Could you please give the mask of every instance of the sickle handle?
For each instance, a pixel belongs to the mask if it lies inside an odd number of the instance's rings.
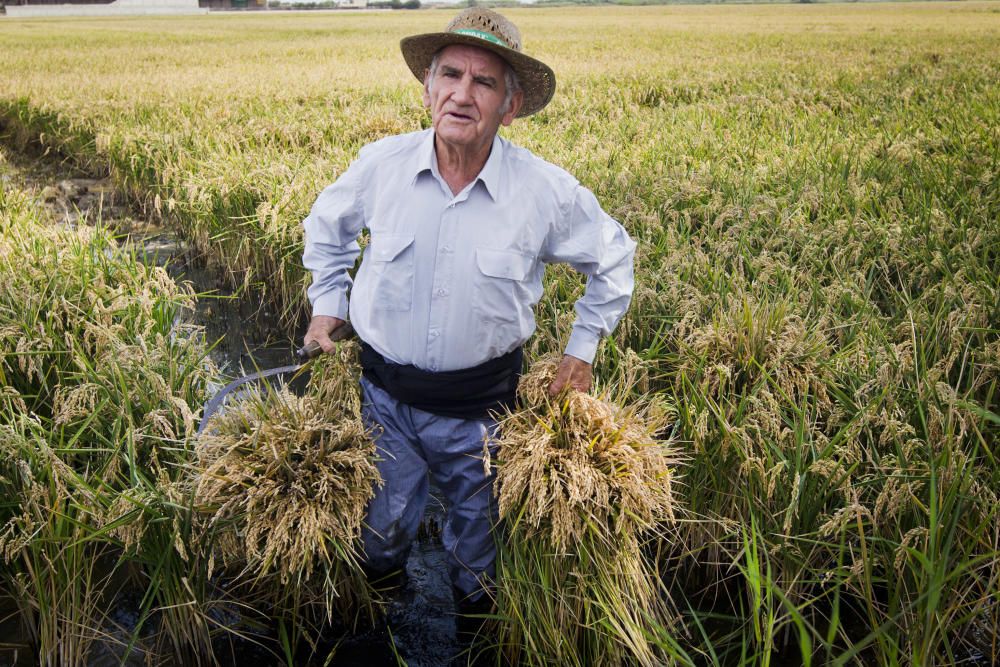
[[[300,361],[304,361],[312,359],[318,356],[322,353],[322,349],[319,343],[315,341],[312,341],[304,347],[299,349],[295,353],[296,356]]]
[[[303,362],[314,358],[322,354],[322,348],[317,341],[312,341],[304,347],[299,349],[295,353],[296,357]],[[355,332],[349,322],[345,322],[330,334],[331,340],[335,342],[351,337]]]

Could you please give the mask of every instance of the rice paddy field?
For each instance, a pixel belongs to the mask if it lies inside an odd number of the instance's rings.
[[[633,307],[598,354],[596,403],[526,401],[525,412],[510,416],[497,460],[503,513],[495,637],[497,664],[945,665],[1000,664],[1000,2],[949,2],[509,9],[530,53],[551,64],[559,79],[556,97],[544,111],[503,130],[506,137],[572,172],[639,241]],[[315,384],[319,396],[336,395],[341,414],[306,396],[260,395],[207,440],[194,437],[201,406],[222,378],[198,329],[177,324],[197,295],[116,244],[114,228],[52,225],[35,194],[7,179],[0,181],[0,592],[18,640],[0,641],[28,664],[94,664],[97,645],[114,639],[116,660],[168,665],[222,662],[218,637],[276,627],[272,660],[297,665],[330,623],[351,626],[378,612],[378,596],[358,575],[358,512],[375,482],[350,387]],[[301,336],[307,311],[301,223],[313,201],[368,141],[429,126],[416,84],[397,52],[400,37],[444,28],[452,10],[409,12],[266,13],[169,18],[0,20],[0,176],[7,156],[41,150],[91,174],[108,175],[137,211],[180,234],[240,297],[272,311],[289,338]],[[567,337],[583,280],[566,267],[550,267],[529,354],[538,374]],[[108,610],[130,595],[138,614],[129,632],[116,631]]]

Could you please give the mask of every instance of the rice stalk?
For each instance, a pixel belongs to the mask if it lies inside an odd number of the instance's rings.
[[[94,498],[82,479],[60,461],[46,440],[46,434],[40,424],[25,417],[18,423],[0,424],[0,486],[4,498],[14,502],[16,510],[9,513],[0,529],[0,550],[5,587],[19,608],[21,624],[30,641],[39,647],[38,662],[42,665],[86,665],[93,644],[98,638],[102,603],[110,587],[115,568],[112,546],[93,537],[92,509]]]
[[[195,431],[193,407],[203,402],[207,383],[218,375],[206,354],[201,330],[180,323],[182,313],[194,303],[189,286],[175,284],[162,269],[142,265],[100,228],[71,229],[51,225],[29,199],[16,191],[0,190],[0,382],[0,426],[22,434],[23,445],[7,451],[4,530],[7,564],[0,572],[0,587],[24,606],[23,620],[40,653],[49,664],[88,664],[93,644],[103,634],[104,608],[114,596],[124,571],[130,571],[146,592],[141,615],[158,626],[175,656],[209,654],[209,636],[197,562],[186,560],[182,537],[183,503],[165,492],[179,464],[191,459],[186,442]],[[167,577],[164,562],[175,564]]]
[[[674,521],[676,509],[673,488],[677,458],[662,437],[671,413],[653,401],[624,408],[587,394],[568,391],[551,400],[546,389],[555,376],[558,357],[540,359],[522,379],[518,394],[524,407],[507,415],[501,422],[497,484],[502,525],[497,532],[499,547],[496,599],[502,623],[497,628],[499,644],[507,660],[535,664],[608,665],[627,663],[659,665],[665,656],[651,638],[657,628],[673,624],[673,610],[646,547],[659,528]]]
[[[374,443],[361,421],[356,344],[341,344],[336,356],[326,355],[311,364],[312,373],[304,396],[298,397],[285,387],[252,389],[235,405],[214,417],[198,441],[190,480],[194,501],[201,514],[205,533],[211,531],[221,565],[240,569],[240,577],[279,601],[295,591],[295,606],[318,604],[328,619],[349,620],[367,605],[371,595],[361,569],[360,532],[367,504],[380,480],[376,467]]]
[[[1000,108],[999,14],[989,2],[952,4],[819,4],[804,12],[781,6],[607,7],[509,10],[537,55],[553,64],[562,83],[546,111],[503,130],[507,137],[572,172],[639,241],[633,305],[596,358],[599,375],[616,378],[630,350],[649,367],[628,393],[629,401],[654,391],[677,406],[676,445],[690,458],[685,486],[673,489],[692,516],[655,549],[666,558],[682,557],[669,582],[695,644],[688,651],[711,662],[794,662],[876,664],[954,663],[975,658],[997,663],[996,490],[1000,367],[1000,174],[996,162]],[[400,34],[441,29],[442,17],[430,11],[419,15],[251,16],[97,23],[67,31],[65,22],[0,24],[10,76],[0,80],[0,132],[15,143],[32,142],[90,169],[107,171],[149,214],[181,229],[234,286],[247,286],[290,322],[304,309],[300,222],[315,197],[369,140],[428,125],[413,80],[392,54]],[[45,371],[60,365],[38,317],[0,326],[2,406],[50,409],[56,383]],[[141,413],[141,435],[118,448],[117,441],[74,449],[70,466],[98,460],[139,499],[150,451],[181,459],[183,422],[159,404]],[[536,314],[539,332],[529,343],[532,358],[561,349],[584,283],[569,267],[551,267]],[[94,400],[95,423],[115,428],[112,393],[64,387],[59,395],[61,425],[71,436]],[[166,530],[148,548],[178,553]],[[204,62],[205,48],[212,50],[233,67]],[[249,42],[259,47],[259,59],[243,59]],[[80,314],[49,297],[52,311]],[[756,557],[748,563],[746,544],[756,542]]]

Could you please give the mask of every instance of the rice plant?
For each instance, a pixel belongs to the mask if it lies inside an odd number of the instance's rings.
[[[565,392],[555,399],[548,398],[547,389],[555,377],[558,356],[537,361],[522,379],[518,394],[525,407],[502,420],[499,447],[498,479],[500,515],[497,597],[499,643],[508,663],[594,665],[635,664],[658,665],[664,657],[650,637],[657,627],[673,622],[672,610],[647,547],[656,530],[674,518],[675,502],[672,487],[676,461],[668,445],[659,439],[670,413],[655,405],[625,409],[580,392]]]
[[[677,613],[640,619],[618,608],[622,629],[643,627],[645,648],[631,629],[631,651],[687,663],[913,664],[998,661],[997,439],[1000,434],[1000,186],[996,158],[1000,145],[1000,15],[992,2],[958,3],[911,3],[510,9],[532,53],[552,65],[560,79],[556,98],[544,111],[505,130],[507,137],[572,172],[639,241],[634,304],[597,357],[596,372],[618,406],[651,400],[676,407],[674,449],[685,458],[684,483],[671,488],[684,519],[639,530],[643,571],[659,570],[657,599],[673,598]],[[372,139],[427,126],[417,87],[396,53],[402,35],[441,29],[451,10],[384,14],[212,16],[189,19],[2,22],[6,77],[0,78],[0,132],[10,144],[33,142],[93,171],[108,172],[138,205],[185,233],[231,285],[247,289],[292,330],[305,309],[300,222],[317,193]],[[114,535],[153,575],[149,620],[158,604],[189,616],[173,622],[178,651],[205,652],[204,613],[180,581],[206,599],[212,543],[180,507],[174,463],[192,460],[185,414],[132,360],[165,348],[154,335],[81,365],[51,322],[75,322],[80,312],[67,295],[21,298],[46,283],[27,260],[5,271],[35,276],[3,312],[0,371],[7,412],[32,411],[75,447],[52,446],[73,470],[113,470]],[[522,657],[581,661],[611,650],[608,626],[579,627],[564,646],[551,629],[586,608],[583,589],[565,605],[543,595],[523,571],[521,596],[535,601],[528,626],[505,606],[507,643],[526,641]],[[583,282],[565,266],[549,270],[530,357],[561,351]],[[546,524],[507,519],[530,535],[521,551],[500,553],[509,572],[543,562],[555,581],[568,561],[563,549],[539,548]],[[152,297],[154,330],[165,336],[175,308]],[[167,385],[195,373],[181,397],[202,392],[201,376],[185,361]],[[559,424],[577,408],[555,402],[540,423]],[[111,286],[96,290],[95,311],[120,303]],[[42,239],[19,238],[29,256],[53,252]],[[88,347],[110,334],[104,323],[85,330]],[[34,427],[18,422],[15,441],[32,441]],[[126,393],[139,412],[110,409]],[[607,582],[594,579],[593,599],[605,600]],[[571,521],[559,524],[563,542],[580,528]],[[579,516],[580,503],[560,505],[563,517]],[[102,388],[106,361],[115,392]],[[166,479],[147,472],[158,460]],[[145,379],[129,394],[133,373]],[[110,433],[87,447],[91,433]]]
[[[299,398],[287,388],[257,388],[213,419],[199,439],[189,481],[193,497],[221,565],[239,569],[238,577],[265,605],[319,626],[332,620],[353,622],[366,610],[371,615],[371,592],[361,568],[360,533],[366,507],[381,479],[375,466],[375,445],[360,417],[360,394],[356,344],[341,343],[335,356],[327,355],[311,363],[311,373],[305,394]]]
[[[125,578],[128,561],[140,566],[131,576],[157,578],[145,603],[147,616],[161,608],[180,617],[176,624],[164,623],[165,641],[182,651],[204,652],[208,630],[187,580],[194,580],[175,529],[176,501],[162,493],[180,463],[189,459],[187,441],[195,431],[194,409],[204,400],[207,384],[216,374],[199,333],[179,323],[179,314],[193,302],[190,290],[171,281],[161,269],[145,267],[117,246],[106,232],[89,228],[72,230],[51,225],[24,194],[0,189],[0,379],[2,394],[0,417],[5,453],[2,472],[4,505],[2,590],[22,608],[21,618],[43,664],[86,664],[92,643],[103,634],[104,612]],[[171,585],[150,565],[166,558],[184,571]],[[152,535],[170,534],[157,553],[151,553]]]

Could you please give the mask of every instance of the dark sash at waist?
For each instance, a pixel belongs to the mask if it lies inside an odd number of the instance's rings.
[[[506,407],[514,407],[518,380],[522,369],[523,351],[521,346],[506,354],[471,368],[453,371],[428,372],[411,365],[396,364],[388,360],[362,340],[360,359],[364,377],[402,403],[437,415],[467,419],[485,419],[490,411],[501,411]]]

